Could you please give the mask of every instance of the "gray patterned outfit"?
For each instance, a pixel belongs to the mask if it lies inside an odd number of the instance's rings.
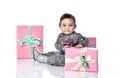
[[[63,47],[66,45],[68,45],[73,47],[79,44],[83,46],[84,48],[87,44],[88,45],[89,42],[87,38],[81,35],[81,34],[74,31],[74,32],[68,35],[66,35],[62,33],[59,34],[57,39],[55,43],[55,47],[58,51],[57,52],[55,51],[50,52],[42,54],[39,53],[39,55],[37,51],[34,53],[37,55],[36,60],[40,62],[46,63],[50,65],[63,66],[64,66],[65,62],[65,55],[64,57],[65,54],[63,50]]]

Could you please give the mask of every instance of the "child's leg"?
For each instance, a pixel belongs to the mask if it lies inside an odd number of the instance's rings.
[[[41,53],[35,48],[34,47],[33,54],[33,59],[37,61],[42,63],[46,63],[51,65],[64,66],[65,60],[65,59],[64,55],[59,52],[51,52],[45,53]]]
[[[51,51],[47,53],[44,53],[44,55],[49,56],[56,55],[60,55],[60,52],[58,51]]]
[[[65,56],[63,55],[54,55],[49,57],[48,58],[47,63],[51,65],[62,66],[64,66],[65,62]]]
[[[48,56],[46,56],[41,54],[36,58],[36,62],[37,61],[41,63],[47,63]]]
[[[48,56],[56,55],[60,55],[60,52],[56,51],[51,51],[47,53],[42,53],[37,50],[38,49],[34,47],[33,50],[33,59],[36,60],[36,58],[40,55],[44,55],[50,57]]]

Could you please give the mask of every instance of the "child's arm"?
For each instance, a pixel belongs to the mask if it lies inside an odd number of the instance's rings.
[[[60,35],[58,36],[56,41],[55,44],[54,44],[56,49],[58,50],[63,51],[64,44],[61,44],[59,41],[59,40],[62,36],[62,34],[58,34]]]
[[[80,46],[84,47],[88,45],[89,44],[89,40],[85,37],[83,36],[79,33],[78,34],[78,43],[80,43],[76,46],[78,46],[82,47]]]

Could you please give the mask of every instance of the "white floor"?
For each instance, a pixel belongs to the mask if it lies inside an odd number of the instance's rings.
[[[64,67],[54,66],[49,65],[36,62],[33,61],[33,59],[20,59],[18,60],[17,61],[17,62],[16,66],[17,64],[16,68],[17,66],[16,71],[16,78],[98,78],[98,73],[90,72],[82,72],[70,71],[66,71],[65,72]]]

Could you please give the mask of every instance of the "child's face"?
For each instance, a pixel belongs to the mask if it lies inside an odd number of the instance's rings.
[[[73,32],[75,28],[75,25],[73,20],[68,18],[64,19],[61,21],[61,23],[60,28],[62,32],[63,33],[67,35]]]

